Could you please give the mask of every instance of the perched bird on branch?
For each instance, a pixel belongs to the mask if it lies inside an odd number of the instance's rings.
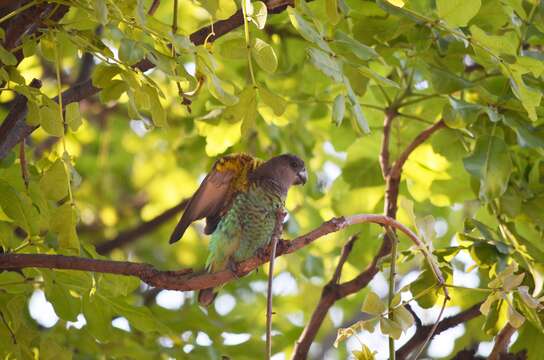
[[[215,272],[230,268],[236,263],[252,257],[270,242],[275,229],[278,209],[283,209],[288,190],[293,185],[304,184],[307,180],[307,173],[303,159],[291,154],[283,154],[264,162],[246,154],[227,155],[215,162],[210,172],[205,178],[189,202],[180,220],[170,238],[170,244],[178,241],[191,223],[199,219],[206,218],[205,234],[211,234],[209,254],[206,264],[207,271]],[[212,288],[201,290],[198,298],[200,303],[206,306],[213,302],[216,294]]]

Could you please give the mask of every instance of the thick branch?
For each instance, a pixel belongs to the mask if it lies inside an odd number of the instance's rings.
[[[96,246],[96,249],[99,254],[104,255],[110,252],[114,249],[124,246],[149,233],[175,216],[184,209],[189,199],[185,199],[175,206],[166,210],[151,220],[143,222],[134,228],[120,232],[114,239],[107,241]]]
[[[2,125],[11,119],[10,130],[1,134],[0,139],[0,159],[3,159],[9,152],[20,140],[33,132],[37,127],[28,126],[24,120],[27,113],[26,103],[21,107],[13,107],[8,114]],[[202,45],[206,41],[210,42],[235,29],[243,24],[243,18],[241,10],[240,10],[227,19],[216,22],[213,26],[214,31],[212,35],[211,26],[208,26],[196,31],[190,35],[190,40],[196,45]],[[94,95],[100,91],[100,89],[92,85],[91,79],[83,82],[76,84],[62,93],[63,106],[73,102],[77,102]],[[283,11],[287,6],[293,4],[292,0],[273,0],[267,2],[268,13],[275,13]],[[143,72],[153,68],[154,64],[147,60],[143,60],[135,66]]]
[[[433,335],[435,336],[446,330],[468,321],[480,315],[480,310],[479,310],[481,303],[478,303],[456,315],[444,319],[439,322]],[[423,344],[434,326],[434,324],[430,324],[419,327],[414,335],[406,344],[396,351],[396,355],[398,359],[406,359]]]
[[[496,337],[494,346],[488,358],[490,360],[501,360],[502,356],[508,353],[508,346],[510,342],[510,339],[517,329],[507,323],[504,327],[499,333]]]
[[[323,288],[320,299],[308,323],[298,339],[293,352],[292,359],[299,360],[306,358],[310,347],[330,308],[335,302],[351,294],[359,291],[367,285],[379,271],[377,264],[379,260],[390,253],[391,249],[392,240],[386,235],[381,247],[369,266],[355,278],[341,285],[333,285],[329,284]],[[386,185],[384,207],[384,211],[389,219],[395,219],[397,211],[397,202],[399,193],[400,181],[400,175],[405,161],[414,150],[431,135],[442,126],[436,124],[425,130],[421,133],[409,144],[391,169],[389,163],[389,143],[391,124],[396,114],[396,110],[387,110],[384,122],[384,137],[380,154],[380,163]]]
[[[0,269],[14,269],[31,267],[42,268],[78,270],[136,276],[151,286],[174,290],[187,291],[219,286],[235,278],[242,277],[270,259],[270,248],[265,254],[260,256],[255,256],[238,264],[236,274],[229,270],[211,273],[194,272],[190,269],[183,269],[179,271],[161,271],[148,264],[117,261],[91,259],[71,256],[34,254],[0,254]],[[277,256],[292,253],[304,247],[323,236],[343,229],[351,225],[367,223],[387,224],[406,234],[412,240],[413,233],[403,225],[395,220],[382,215],[366,214],[360,214],[348,217],[333,218],[312,231],[291,241],[283,241],[278,242]],[[344,293],[349,292],[351,288],[347,285]]]

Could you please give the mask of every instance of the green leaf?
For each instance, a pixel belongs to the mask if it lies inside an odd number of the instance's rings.
[[[510,157],[508,148],[503,139],[496,136],[492,136],[484,135],[477,140],[473,153],[468,157],[463,160],[465,168],[470,174],[480,180],[480,198],[487,201],[490,201],[502,195],[506,190],[512,169],[512,161]]]
[[[0,289],[6,292],[11,294],[28,293],[32,291],[32,287],[30,283],[25,283],[25,277],[18,273],[13,271],[5,271],[0,274]]]
[[[259,66],[265,71],[271,74],[275,72],[278,65],[278,61],[275,53],[272,47],[264,41],[258,38],[256,38],[254,43],[251,49],[253,57]]]
[[[322,49],[326,51],[331,51],[329,46],[323,39],[323,38],[315,28],[309,23],[292,7],[288,7],[287,10],[291,23],[296,30],[300,33],[302,37],[308,41],[317,45]]]
[[[368,67],[364,66],[360,66],[362,67],[358,67],[359,72],[364,76],[375,81],[376,83],[386,87],[400,88],[400,86],[395,82],[380,75],[376,72]]]
[[[58,235],[58,240],[60,248],[69,250],[72,252],[79,253],[79,240],[77,234],[76,227],[78,219],[76,209],[70,202],[66,202],[61,206],[56,209],[52,215],[51,224],[51,230]]]
[[[531,147],[535,148],[540,147],[544,147],[544,132],[540,129],[533,127],[530,123],[526,121],[518,115],[513,113],[507,113],[502,119],[504,123],[514,130],[517,136],[518,144],[522,147]]]
[[[39,355],[40,353],[40,360],[72,360],[72,351],[69,349],[61,347],[58,343],[53,340],[52,336],[50,337],[42,337],[40,344]]]
[[[161,103],[159,99],[159,96],[156,89],[150,86],[145,86],[144,91],[147,95],[149,99],[150,110],[152,118],[153,123],[158,127],[163,127],[167,125],[167,116],[166,112]]]
[[[45,295],[48,301],[52,303],[55,313],[64,320],[69,321],[76,321],[78,315],[81,311],[81,299],[74,293],[69,291],[69,287],[57,280],[55,271],[42,271],[45,284]]]
[[[421,294],[426,294],[419,297],[416,300],[420,307],[426,308],[430,308],[435,305],[438,299],[438,290],[433,288],[436,288],[437,281],[432,271],[428,269],[428,265],[425,263],[425,269],[419,276],[410,286],[410,290],[414,296],[418,296]]]
[[[223,57],[227,59],[238,60],[247,59],[247,53],[248,49],[244,38],[240,37],[228,39],[220,43],[219,48],[219,54]]]
[[[314,256],[310,254],[304,258],[303,266],[302,267],[302,271],[303,275],[309,278],[316,276],[319,277],[323,277],[324,271],[324,263],[322,258]]]
[[[131,276],[125,276],[110,274],[101,274],[97,281],[97,285],[99,292],[103,295],[108,297],[127,296],[129,295],[140,286],[140,282],[139,278]]]
[[[119,59],[124,62],[130,65],[134,64],[141,60],[144,56],[144,50],[140,47],[138,43],[130,39],[125,38],[121,40],[119,50]]]
[[[208,83],[208,88],[211,94],[225,105],[234,105],[238,101],[237,97],[231,94],[224,89],[221,81],[215,74],[211,74]]]
[[[16,190],[4,181],[0,180],[0,206],[6,215],[22,228],[30,235],[35,235],[39,233],[39,214],[37,210],[33,205],[31,199],[26,194],[17,192]]]
[[[253,11],[251,15],[251,21],[254,22],[258,29],[263,29],[265,26],[267,18],[268,12],[267,7],[265,3],[261,1],[256,1],[251,4],[253,8]]]
[[[62,119],[60,115],[59,110],[56,106],[54,107],[49,106],[45,106],[40,108],[40,124],[43,129],[52,136],[61,137],[64,135],[64,128]]]
[[[28,104],[28,112],[26,118],[26,123],[30,126],[38,126],[41,122],[41,114],[40,109],[38,104],[32,101],[28,101],[27,106]]]
[[[466,26],[471,19],[477,14],[481,5],[481,0],[437,0],[436,4],[437,8],[438,16],[446,21],[451,27]]]
[[[358,133],[363,133],[367,134],[371,132],[367,121],[363,113],[360,105],[358,101],[357,97],[352,88],[347,78],[344,77],[344,84],[346,88],[349,102],[350,103],[353,116],[355,123],[354,127]]]
[[[86,320],[86,327],[91,334],[98,340],[102,342],[108,342],[111,340],[112,328],[111,324],[112,318],[112,314],[110,306],[102,300],[100,296],[94,295],[95,296],[85,295],[82,302],[82,311]]]
[[[314,66],[320,70],[325,74],[337,82],[342,82],[343,76],[341,68],[337,61],[328,54],[323,51],[316,48],[309,48],[308,53],[310,57],[310,60]]]
[[[95,0],[95,4],[94,8],[96,13],[97,18],[100,23],[100,24],[105,25],[108,23],[108,17],[109,13],[106,0]]]
[[[450,97],[449,104],[445,105],[442,111],[442,115],[447,126],[451,128],[457,129],[466,128],[470,124],[474,123],[477,119],[479,115],[483,112],[483,108],[479,105],[456,100]]]
[[[94,86],[101,88],[105,88],[111,86],[112,78],[121,72],[120,68],[116,66],[108,65],[101,63],[95,67],[91,77],[92,82]]]
[[[527,352],[529,360],[544,360],[544,352],[541,351],[542,345],[542,334],[531,322],[526,322],[519,330],[519,336],[509,350],[512,353],[516,353],[522,351]]]
[[[10,52],[0,45],[0,60],[4,65],[8,66],[12,66],[17,65],[17,60],[15,56]]]
[[[79,108],[79,103],[74,102],[67,105],[66,104],[65,113],[65,119],[67,124],[70,128],[73,131],[77,131],[82,122],[81,120],[81,116]]]
[[[39,182],[40,187],[47,198],[54,201],[58,201],[64,199],[68,194],[68,180],[64,164],[61,159],[57,159],[44,173]]]
[[[500,55],[516,55],[519,42],[514,32],[508,32],[503,35],[488,35],[481,29],[475,25],[470,26],[470,30],[473,39],[478,45],[482,46],[491,52]],[[473,45],[475,49],[480,50]]]
[[[108,103],[106,102],[117,100],[122,94],[128,90],[127,82],[118,79],[114,79],[109,82],[107,87],[102,89],[103,90],[99,93],[100,101],[103,103]]]
[[[342,18],[342,16],[338,8],[338,0],[326,0],[325,3],[325,8],[328,19],[331,24],[334,25],[338,24]]]
[[[344,118],[345,112],[345,96],[341,94],[334,99],[332,113],[332,118],[334,122],[337,126],[340,126]]]
[[[336,40],[333,42],[336,44],[340,44],[345,46],[355,55],[359,58],[364,61],[374,59],[379,57],[379,55],[374,49],[370,47],[365,45],[359,41],[356,40],[347,34],[341,31],[336,31]]]
[[[509,305],[508,308],[508,321],[513,327],[517,329],[521,327],[525,321],[525,317],[516,310],[513,306]]]
[[[402,331],[404,331],[408,329],[414,325],[415,321],[413,315],[407,310],[405,306],[400,306],[396,308],[395,309],[393,313],[394,315],[394,321],[399,324],[400,328],[401,326]]]
[[[377,294],[371,291],[370,291],[366,297],[361,310],[372,315],[381,315],[386,309],[386,307],[384,303]]]
[[[258,88],[259,95],[265,104],[271,108],[276,116],[280,116],[284,113],[287,106],[287,102],[281,97],[273,93],[266,88],[262,86]]]
[[[402,329],[400,325],[394,321],[382,317],[380,320],[380,327],[381,331],[384,335],[388,335],[397,340],[399,339],[402,333]]]
[[[540,104],[542,97],[542,91],[530,87],[526,85],[525,81],[520,73],[513,72],[511,77],[512,83],[511,89],[516,97],[521,101],[523,106],[528,113],[529,117],[532,121],[536,121],[538,117],[536,111],[536,109]]]
[[[123,299],[117,298],[119,299],[107,299],[115,312],[127,318],[130,323],[130,325],[143,332],[158,332],[162,334],[167,334],[170,332],[168,328],[157,319],[153,315],[148,307],[137,307],[129,304]]]
[[[364,344],[363,343],[362,348],[360,351],[353,351],[352,353],[354,356],[356,360],[373,360],[375,359],[374,352],[373,352]]]
[[[489,335],[496,335],[501,328],[502,322],[503,322],[500,318],[500,313],[502,305],[506,302],[503,301],[493,301],[486,313],[484,326],[483,327],[484,332]],[[482,307],[479,308],[482,310]]]

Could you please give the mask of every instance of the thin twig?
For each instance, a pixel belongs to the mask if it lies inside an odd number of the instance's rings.
[[[344,245],[342,249],[341,254],[334,273],[329,283],[332,284],[338,284],[341,277],[342,270],[344,265],[348,258],[353,248],[355,242],[358,238],[358,235],[352,235]]]
[[[477,303],[471,307],[455,315],[443,319],[438,324],[426,325],[417,328],[415,333],[410,340],[399,349],[397,350],[396,355],[398,359],[405,359],[423,344],[428,337],[428,334],[433,330],[433,336],[435,336],[446,330],[468,321],[480,315],[480,310],[479,310],[481,303]]]
[[[386,227],[386,233],[388,237],[392,240],[390,263],[389,286],[388,297],[388,318],[392,321],[394,321],[394,312],[392,311],[393,305],[393,299],[395,295],[395,286],[396,266],[397,248],[398,240],[394,232],[388,227]],[[390,335],[388,340],[389,348],[389,360],[395,360],[395,345],[394,343],[395,339]]]
[[[17,340],[15,334],[7,321],[2,311],[0,311],[0,317],[2,321],[8,330],[12,339],[13,344],[17,344]]]
[[[442,306],[436,321],[431,329],[428,334],[427,337],[416,354],[413,360],[417,360],[433,336],[439,324],[446,306],[446,304],[449,299],[448,297],[445,297],[443,301]]]
[[[286,215],[285,211],[282,209],[278,209],[276,216],[276,222],[274,231],[272,236],[271,247],[271,252],[269,264],[269,269],[267,289],[267,302],[266,325],[266,359],[270,360],[272,353],[272,314],[273,316],[272,307],[272,301],[273,293],[272,295],[273,278],[274,266],[278,241],[280,239],[282,230],[283,222]]]
[[[160,0],[153,0],[151,5],[148,11],[147,15],[152,16],[153,16],[160,4]]]
[[[25,188],[28,189],[29,183],[29,177],[26,158],[25,149],[25,139],[23,138],[20,143],[19,154],[19,158],[21,170],[21,175],[25,185]]]

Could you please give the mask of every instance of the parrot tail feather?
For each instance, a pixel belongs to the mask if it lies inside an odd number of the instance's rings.
[[[213,302],[217,296],[217,294],[214,290],[214,288],[207,288],[199,291],[198,296],[198,301],[201,306],[205,306],[206,307],[213,303]]]

